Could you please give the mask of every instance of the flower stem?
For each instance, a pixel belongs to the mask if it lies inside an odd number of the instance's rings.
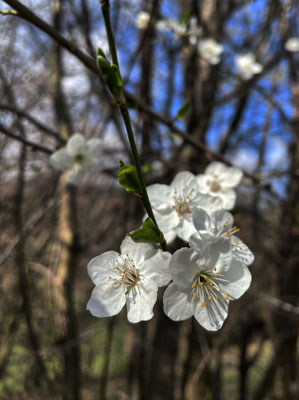
[[[158,225],[153,212],[144,181],[139,157],[136,145],[133,131],[129,111],[126,102],[124,93],[120,102],[117,98],[117,103],[124,121],[131,150],[133,161],[136,168],[137,173],[142,195],[143,203],[145,208],[148,215],[153,221],[158,228]],[[107,35],[109,48],[113,64],[117,66],[120,71],[119,66],[117,54],[114,37],[111,25],[110,10],[110,4],[109,0],[100,0],[100,3],[104,20],[106,32]],[[159,243],[164,251],[169,251],[165,238],[162,243]]]

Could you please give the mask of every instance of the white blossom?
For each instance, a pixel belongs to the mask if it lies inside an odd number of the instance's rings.
[[[250,53],[246,53],[248,54],[237,55],[236,58],[236,64],[239,75],[245,80],[247,80],[251,79],[253,75],[260,73],[262,71],[263,67],[260,63],[256,62],[254,54]]]
[[[103,145],[101,140],[96,138],[86,141],[83,135],[77,133],[72,135],[65,146],[54,152],[50,158],[51,165],[55,168],[61,171],[66,171],[68,183],[74,184],[78,184],[85,172],[92,170],[98,170],[102,168],[101,154]]]
[[[148,12],[142,11],[138,13],[136,19],[135,24],[138,29],[145,29],[148,27],[150,20],[150,15]]]
[[[299,52],[299,38],[297,37],[292,37],[288,39],[285,44],[285,49],[290,52]]]
[[[228,305],[230,300],[238,299],[249,288],[251,281],[251,275],[247,267],[238,260],[232,257],[232,252],[225,246],[219,252],[211,251],[208,246],[204,251],[198,252],[193,249],[183,248],[175,252],[171,260],[169,267],[171,276],[173,281],[165,291],[163,300],[165,313],[170,318],[175,321],[185,320],[194,316],[198,323],[208,330],[213,331],[219,330],[222,326],[228,314]]]
[[[202,33],[202,29],[199,25],[198,27],[197,18],[194,16],[190,18],[190,27],[187,33],[189,36],[189,41],[191,45],[196,45],[198,40],[198,39]]]
[[[150,201],[152,205],[155,216],[160,229],[166,234],[175,231],[180,238],[187,241],[191,235],[195,230],[192,220],[192,208],[199,207],[208,211],[212,211],[223,208],[222,201],[220,198],[201,193],[195,176],[191,172],[183,171],[176,175],[170,186],[163,184],[155,184],[151,185],[147,188]]]
[[[87,305],[87,309],[96,317],[107,317],[115,315],[119,313],[125,304],[127,305],[127,315],[130,322],[135,323],[145,320],[150,320],[153,316],[153,308],[157,298],[158,287],[163,286],[168,284],[170,280],[169,269],[170,253],[155,248],[153,244],[147,243],[135,243],[130,237],[126,237],[121,245],[121,254],[114,251],[108,251],[92,259],[88,265],[88,272],[91,279],[96,286],[93,291]]]
[[[215,41],[215,40],[211,38],[207,38],[199,41],[198,46],[198,50],[202,58],[203,58],[209,63],[213,65],[217,64],[219,63],[221,59],[221,55],[223,51],[223,46]]]
[[[185,24],[181,24],[177,21],[172,19],[163,19],[156,22],[156,28],[162,32],[172,31],[170,32],[172,32],[175,39],[178,39],[183,36],[187,34],[187,28]]]
[[[230,246],[234,258],[242,262],[243,264],[248,265],[252,264],[254,260],[254,255],[246,245],[237,237],[234,235],[240,230],[235,226],[233,226],[233,216],[228,212],[224,210],[218,210],[213,212],[207,213],[202,209],[195,208],[192,212],[194,226],[197,232],[192,235],[189,240],[190,247],[198,251],[203,250],[208,245],[216,251],[219,246],[223,246],[223,242],[228,242]]]
[[[199,189],[202,193],[207,193],[213,196],[220,197],[223,202],[223,209],[231,209],[234,207],[236,200],[236,194],[233,188],[237,186],[240,182],[243,176],[243,172],[239,168],[233,167],[228,167],[224,164],[220,162],[216,161],[209,164],[204,173],[197,176],[197,180]]]

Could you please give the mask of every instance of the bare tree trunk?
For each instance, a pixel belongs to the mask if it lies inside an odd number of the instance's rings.
[[[77,321],[74,305],[75,278],[77,266],[78,246],[76,211],[76,191],[74,187],[67,186],[66,177],[63,173],[60,178],[59,187],[59,191],[60,201],[58,213],[58,224],[57,229],[59,237],[60,247],[60,251],[58,264],[54,281],[55,282],[58,330],[58,336],[57,343],[60,347],[63,355],[64,369],[63,387],[65,400],[80,400],[81,396],[80,391],[81,382],[80,359],[80,350]],[[71,136],[72,132],[71,121],[61,84],[63,76],[62,53],[60,46],[54,42],[51,57],[51,78],[50,80],[53,98],[53,102],[59,133],[62,138],[66,140]],[[59,32],[61,31],[62,17],[62,7],[65,0],[53,0],[52,7],[53,22],[55,29]]]

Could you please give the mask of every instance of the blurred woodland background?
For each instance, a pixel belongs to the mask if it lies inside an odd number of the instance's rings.
[[[117,183],[118,159],[130,162],[129,149],[122,120],[97,70],[95,59],[96,48],[101,46],[109,56],[101,9],[98,0],[0,0],[0,158],[1,205],[0,262],[0,399],[40,399],[87,400],[91,399],[176,400],[275,399],[290,400],[299,398],[298,338],[299,180],[299,54],[286,51],[284,44],[289,37],[299,37],[299,8],[297,0],[111,0],[111,11],[121,68],[130,104],[134,128],[147,183],[170,183],[177,171],[186,170],[199,174],[212,159],[226,160],[246,171],[238,192],[235,220],[241,230],[240,236],[256,256],[251,268],[253,282],[248,292],[238,301],[231,303],[229,316],[222,330],[216,333],[208,333],[192,319],[176,324],[163,315],[161,300],[155,307],[155,316],[151,321],[134,325],[127,323],[126,310],[111,319],[95,319],[85,309],[93,287],[85,268],[91,258],[107,250],[118,250],[125,233],[140,226],[144,212],[140,200],[124,191]],[[104,171],[87,174],[78,187],[66,185],[65,178],[50,167],[49,156],[75,132],[80,132],[87,138],[98,137],[104,140]],[[155,29],[155,20],[172,18],[186,24],[195,15],[205,37],[212,37],[225,47],[219,65],[211,65],[201,58],[187,36],[178,37]],[[236,71],[234,56],[251,51],[263,66],[262,72],[247,80],[241,80]],[[146,29],[138,29],[134,23],[140,10],[151,14],[151,22]],[[188,102],[190,106],[185,113],[177,111]]]

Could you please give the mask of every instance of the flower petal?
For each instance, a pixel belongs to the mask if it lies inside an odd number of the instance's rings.
[[[137,243],[132,240],[129,236],[126,236],[121,245],[121,254],[126,257],[128,253],[128,255],[131,260],[132,258],[134,262],[136,267],[139,268],[144,261],[145,253],[150,250],[154,248],[153,244],[145,242],[143,243]]]
[[[223,279],[218,282],[217,279],[214,280],[224,292],[226,292],[231,299],[237,299],[243,295],[245,291],[249,288],[251,281],[251,275],[249,269],[242,263],[239,260],[233,259],[230,266],[228,270],[223,272]]]
[[[220,235],[226,232],[230,229],[232,228],[234,219],[233,218],[232,214],[222,209],[223,210],[218,210],[212,213],[211,217],[213,220],[215,228],[215,233],[216,235]]]
[[[209,264],[207,264],[205,269],[209,269],[209,265],[218,268],[218,272],[223,269],[228,269],[233,256],[229,240],[227,238],[217,237],[207,234],[202,234],[198,232],[190,236],[189,242],[190,248],[194,249],[196,252],[201,253],[204,251],[209,254]]]
[[[203,209],[197,207],[192,210],[192,216],[194,227],[195,227],[197,231],[203,231],[206,233],[215,234],[214,229],[214,227],[212,221],[210,217]]]
[[[200,301],[196,298],[193,298],[192,305],[194,316],[198,323],[206,329],[210,331],[215,331],[219,330],[222,326],[228,314],[228,302],[223,299],[220,301],[218,301],[216,296],[212,296],[212,300],[205,299],[205,301]]]
[[[201,255],[192,249],[186,248],[182,248],[174,253],[170,262],[169,268],[173,281],[178,287],[182,288],[191,287],[194,276],[211,260],[207,260],[204,253]]]
[[[170,185],[171,189],[175,190],[179,193],[183,192],[184,191],[188,191],[188,192],[194,189],[198,190],[198,187],[197,182],[195,177],[191,172],[187,171],[182,171],[177,174]]]
[[[191,297],[188,289],[184,290],[179,289],[176,285],[172,283],[165,291],[163,299],[163,305],[165,314],[172,320],[177,321],[185,320],[189,318],[193,315],[191,304]]]
[[[76,170],[72,168],[73,169],[69,169],[66,174],[67,178],[67,182],[70,184],[76,185],[79,184],[84,174],[84,170],[82,169],[79,171]]]
[[[171,230],[173,231],[170,231],[166,233],[162,232],[164,233],[164,237],[167,243],[168,244],[172,243],[175,239],[177,235],[175,231],[176,230]]]
[[[241,169],[234,167],[227,167],[225,171],[223,171],[222,175],[219,176],[221,185],[225,188],[231,189],[232,188],[236,187],[241,181],[243,176],[243,172]]]
[[[250,249],[238,238],[236,236],[232,235],[230,238],[231,240],[233,255],[236,259],[240,261],[246,265],[248,265],[252,264],[254,260],[254,256]]]
[[[84,154],[85,152],[85,146],[86,144],[84,136],[78,133],[73,134],[68,141],[67,146],[67,150],[68,154],[72,157],[74,157],[79,154]]]
[[[115,274],[114,268],[119,258],[119,254],[114,251],[108,251],[90,260],[87,267],[89,275],[92,281],[96,285],[103,284],[108,282],[110,278],[109,277]]]
[[[112,281],[105,284],[101,284],[95,287],[92,292],[91,297],[87,304],[87,308],[91,313],[93,315],[97,317],[107,317],[115,315],[119,313],[123,307],[125,303],[125,294],[124,290],[122,286],[113,285]]]
[[[230,244],[228,240],[224,238],[217,238],[208,248],[210,251],[214,266],[216,268],[215,272],[218,273],[222,273],[230,268],[233,257],[233,252],[232,252]]]
[[[212,175],[216,175],[219,177],[225,174],[226,174],[227,168],[225,164],[221,162],[217,161],[213,161],[215,162],[212,162],[207,166],[205,170],[205,174]]]
[[[159,227],[161,231],[166,233],[173,230],[179,225],[181,220],[178,214],[171,208],[167,209],[169,210],[160,211],[154,210],[154,214],[157,221]]]
[[[236,201],[236,194],[234,190],[232,189],[223,189],[219,194],[223,202],[223,208],[228,210],[232,209],[235,205]]]
[[[93,139],[88,140],[86,144],[86,156],[89,158],[93,159],[93,161],[95,161],[100,158],[103,150],[103,142],[101,139],[97,138],[93,138]]]
[[[157,284],[158,287],[166,285],[170,282],[171,278],[169,270],[169,265],[172,255],[168,252],[164,252],[159,249],[152,249],[147,251],[144,258],[144,263],[140,269],[140,273],[150,279]]]
[[[71,167],[71,159],[68,153],[67,152],[65,147],[63,147],[52,154],[50,158],[50,162],[53,167],[59,170],[64,171]]]
[[[164,210],[166,208],[171,207],[171,206],[173,202],[172,200],[171,189],[169,186],[162,184],[154,184],[147,187],[147,189],[148,195],[153,208],[157,210],[161,210],[160,209]]]
[[[156,284],[150,279],[147,278],[142,280],[139,284],[132,288],[126,296],[127,314],[129,322],[133,323],[137,323],[141,321],[145,321],[151,319],[153,316],[153,308],[157,299],[157,292],[158,288]]]
[[[180,219],[180,223],[175,229],[176,232],[178,236],[179,237],[183,240],[188,241],[191,235],[196,232],[196,230],[194,226],[192,221],[188,221],[186,218],[182,217]]]
[[[199,191],[204,194],[209,192],[209,187],[207,181],[210,179],[208,175],[204,174],[200,174],[196,176],[197,184],[198,182]]]
[[[215,211],[223,208],[223,203],[221,198],[215,195],[205,194],[198,192],[194,197],[192,200],[191,206],[201,208],[209,212]],[[221,191],[219,194],[220,195]]]

